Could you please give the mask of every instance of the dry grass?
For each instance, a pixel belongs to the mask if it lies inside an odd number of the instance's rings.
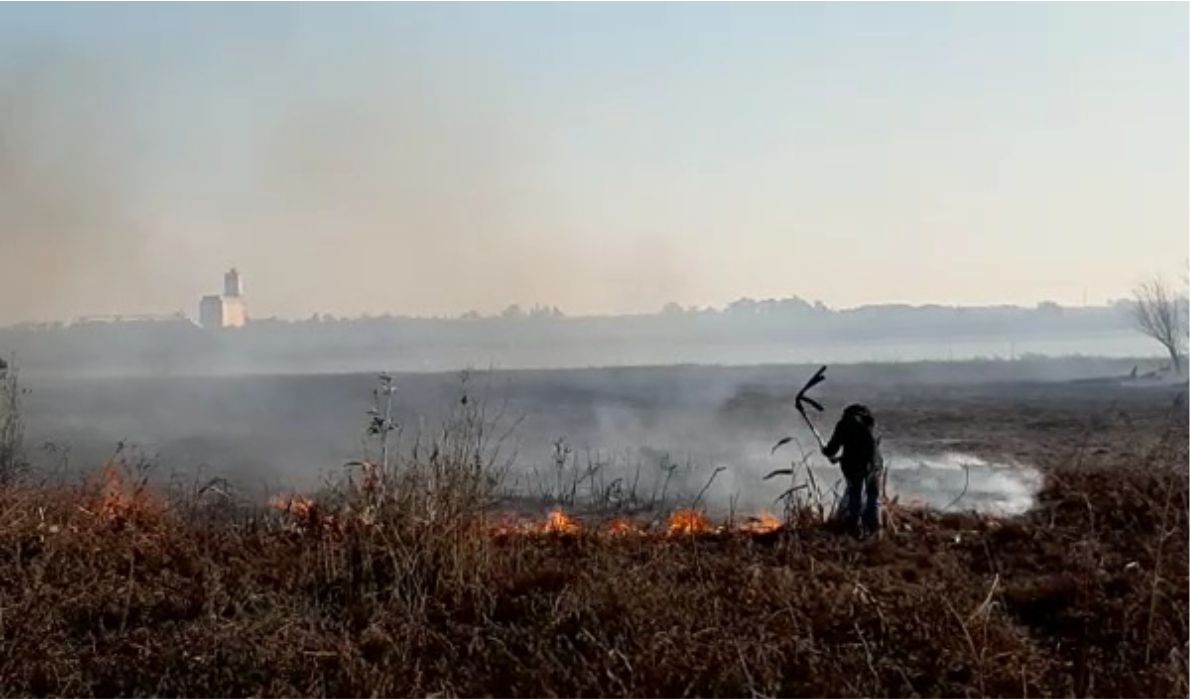
[[[74,488],[11,487],[0,494],[0,693],[15,695],[626,695],[659,696],[1089,695],[1185,696],[1187,692],[1188,483],[1184,416],[1142,459],[1095,470],[1072,462],[1052,469],[1036,510],[1014,521],[896,510],[896,530],[881,540],[860,542],[830,532],[808,506],[793,510],[786,530],[767,533],[608,535],[608,529],[555,527],[552,534],[493,536],[496,482],[485,420],[472,408],[455,414],[439,438],[412,447],[388,469],[366,468],[338,494],[310,503],[288,500],[290,512],[239,505],[212,486],[181,495],[155,494],[122,470]]]

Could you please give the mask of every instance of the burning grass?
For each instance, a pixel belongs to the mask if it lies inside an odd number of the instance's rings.
[[[641,521],[622,515],[609,519],[597,518],[592,522],[585,522],[555,508],[543,520],[499,518],[495,525],[488,528],[488,532],[497,538],[544,536],[576,537],[582,535],[596,537],[640,536],[659,537],[757,535],[774,533],[783,528],[785,523],[770,513],[749,517],[740,522],[715,524],[702,510],[680,509],[672,512],[661,522]]]
[[[1188,485],[1185,412],[1151,451],[1094,469],[1073,460],[1051,468],[1035,509],[1019,518],[1001,519],[891,507],[884,538],[859,542],[831,531],[811,506],[729,522],[714,521],[698,509],[682,509],[646,520],[621,514],[599,520],[557,508],[528,520],[500,514],[481,421],[465,410],[442,437],[392,468],[361,462],[362,477],[325,496],[280,495],[261,508],[201,489],[187,496],[151,492],[135,469],[115,460],[97,478],[76,488],[6,487],[0,494],[0,695],[252,695],[620,695],[659,696],[1089,695],[1186,696],[1188,684]]]
[[[440,477],[444,490],[424,486],[390,502],[369,492],[326,507],[294,495],[273,501],[280,511],[255,510],[215,522],[200,506],[169,505],[121,474],[75,490],[11,489],[0,495],[0,687],[5,694],[134,695],[736,695],[1185,695],[1187,691],[1187,485],[1185,451],[1111,469],[1062,468],[1052,472],[1035,511],[1011,521],[901,510],[895,532],[880,541],[857,542],[804,521],[784,528],[771,516],[742,521],[726,532],[698,511],[680,511],[652,526],[627,518],[587,524],[559,510],[499,533],[475,502],[469,479],[426,467],[404,484]]]

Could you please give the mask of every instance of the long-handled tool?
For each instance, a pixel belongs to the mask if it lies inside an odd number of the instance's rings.
[[[825,372],[827,368],[825,365],[819,368],[797,394],[795,398],[795,407],[804,420],[817,441],[820,449],[825,449],[825,442],[807,413],[805,406],[808,405],[820,413],[824,411],[823,405],[806,395],[809,390],[825,380]],[[799,490],[806,489],[810,486],[805,483],[799,484],[795,482],[791,487],[781,494],[777,499],[789,498]],[[767,480],[777,476],[786,475],[795,478],[795,467],[774,470],[762,479]],[[787,436],[778,441],[772,449],[772,453],[785,444],[794,440],[793,436]],[[813,479],[812,471],[806,470],[812,485]],[[834,464],[838,459],[829,459]]]
[[[825,372],[827,368],[825,365],[820,367],[795,397],[795,406],[805,421],[818,442],[820,448],[825,448],[825,442],[806,412],[805,405],[809,405],[820,413],[824,411],[823,406],[815,400],[806,395],[810,389],[825,380]]]
[[[820,413],[824,411],[823,406],[814,399],[806,395],[809,390],[825,380],[825,374],[827,367],[824,365],[819,368],[796,395],[795,400],[795,406],[799,414],[801,415],[817,441],[820,449],[825,449],[826,443],[806,412],[806,404]],[[793,436],[780,439],[771,451],[774,452],[780,447],[792,441]]]

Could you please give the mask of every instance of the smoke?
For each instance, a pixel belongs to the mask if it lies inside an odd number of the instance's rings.
[[[1035,497],[1042,485],[1042,476],[1035,468],[1014,462],[992,462],[974,455],[952,452],[941,452],[930,454],[891,454],[889,460],[888,490],[904,504],[923,504],[937,509],[970,510],[1006,515],[1022,514],[1033,506]]]
[[[255,315],[497,312],[509,303],[557,305],[570,314],[653,310],[670,301],[718,305],[740,296],[807,294],[837,302],[1079,299],[1088,289],[1100,299],[1165,251],[1185,251],[1184,63],[1169,46],[1184,47],[1184,37],[1155,15],[1098,24],[1066,18],[1029,39],[1016,63],[982,63],[1020,23],[960,24],[941,46],[921,22],[922,40],[872,44],[862,13],[841,23],[816,10],[603,8],[384,6],[13,6],[0,9],[0,321],[66,319],[84,313],[193,312],[198,296],[216,289],[220,272],[234,264],[246,274],[249,309]],[[1098,79],[1130,86],[1126,99],[1099,87]],[[843,249],[853,274],[829,263]],[[1071,230],[1083,231],[1079,247],[1060,237]],[[886,91],[893,74],[909,82]],[[803,31],[826,42],[795,40]]]
[[[198,296],[218,290],[219,274],[233,264],[244,272],[251,315],[456,314],[466,309],[495,312],[510,303],[560,305],[568,309],[655,307],[683,295],[687,252],[626,211],[618,236],[598,227],[621,202],[608,201],[597,217],[574,201],[574,188],[600,187],[599,181],[562,183],[556,174],[569,129],[561,113],[543,112],[540,100],[477,49],[431,51],[399,45],[417,32],[389,26],[394,35],[360,29],[349,54],[324,46],[318,19],[298,10],[252,30],[252,42],[231,31],[241,12],[219,20],[196,8],[194,32],[181,32],[177,14],[163,9],[140,17],[158,39],[54,41],[36,33],[0,50],[0,322],[70,320],[79,314],[194,313]]]
[[[137,158],[130,155],[138,150],[135,114],[129,104],[121,71],[69,51],[26,47],[24,51],[9,50],[0,65],[0,227],[4,254],[0,254],[0,319],[27,320],[61,317],[65,309],[99,313],[138,309],[153,283],[146,257],[148,232],[133,203],[138,198]]]
[[[792,397],[812,368],[755,368],[659,367],[626,369],[498,372],[472,375],[464,390],[489,419],[501,417],[486,433],[501,441],[501,454],[515,459],[504,485],[532,495],[562,492],[576,481],[579,501],[619,482],[620,496],[635,488],[638,505],[666,493],[670,506],[689,506],[706,485],[699,504],[717,516],[779,510],[778,496],[791,485],[789,475],[765,480],[769,472],[798,463],[797,482],[810,484],[806,469],[811,467],[823,506],[831,507],[844,490],[839,469],[826,463],[792,409]],[[91,470],[110,456],[117,443],[135,444],[157,462],[164,477],[224,476],[253,496],[285,489],[313,490],[350,460],[365,458],[365,428],[374,374],[219,377],[152,377],[113,379],[35,379],[25,400],[29,445],[46,462],[63,452],[40,453],[37,446],[50,441],[70,448],[71,466]],[[1107,401],[1101,388],[1085,384],[955,383],[940,364],[937,374],[907,374],[885,367],[831,367],[832,378],[818,390],[828,410],[818,425],[825,432],[843,404],[857,400],[871,405],[883,427],[888,493],[904,504],[1015,515],[1029,509],[1043,481],[1037,470],[1018,458],[987,451],[999,445],[1009,454],[1027,454],[1029,446],[1004,437],[1004,425],[981,428],[988,408],[1019,401],[1048,409],[1080,401]],[[464,389],[457,374],[397,375],[395,452],[433,438]],[[964,425],[934,418],[958,407],[974,412]],[[571,450],[560,479],[553,462],[558,439]],[[789,433],[797,440],[772,454],[774,441]],[[956,436],[979,454],[957,452]],[[1146,404],[1155,399],[1139,395],[1122,399]]]

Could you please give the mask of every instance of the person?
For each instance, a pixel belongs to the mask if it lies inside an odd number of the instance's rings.
[[[846,492],[843,513],[843,524],[850,531],[858,535],[877,532],[880,526],[879,503],[883,460],[880,451],[880,438],[871,412],[865,405],[853,404],[845,408],[828,443],[823,447],[822,452],[827,458],[840,464],[846,483]],[[841,448],[842,454],[835,459]]]

